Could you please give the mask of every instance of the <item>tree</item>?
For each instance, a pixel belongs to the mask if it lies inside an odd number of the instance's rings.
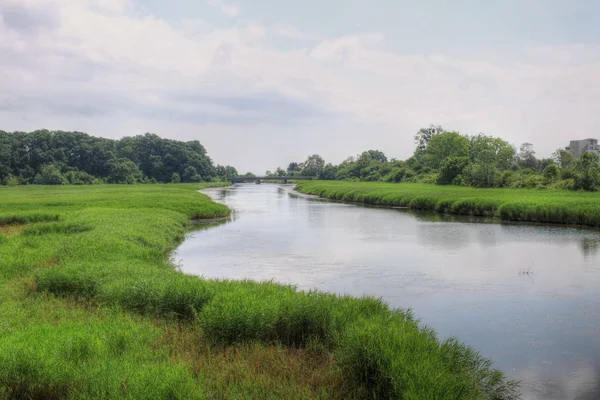
[[[588,191],[596,191],[600,186],[600,173],[599,158],[598,154],[592,152],[584,151],[580,158],[575,162],[574,173],[575,171],[574,185],[574,189],[580,189]]]
[[[551,163],[544,168],[543,173],[544,179],[545,179],[547,183],[552,183],[556,181],[560,178],[560,168],[555,163]]]
[[[562,169],[567,168],[572,168],[575,161],[573,154],[569,151],[565,149],[558,149],[552,154],[552,158],[557,165]]]
[[[482,151],[491,151],[494,155],[496,166],[501,170],[509,169],[515,157],[516,152],[514,147],[503,139],[497,138],[480,133],[478,135],[470,137],[469,155],[472,162],[476,162],[479,156]]]
[[[438,179],[437,183],[445,185],[454,183],[456,178],[463,173],[464,169],[470,164],[469,158],[464,156],[460,157],[450,156],[445,159],[441,164],[440,169],[440,175]]]
[[[325,166],[325,162],[323,158],[317,154],[313,154],[307,158],[307,160],[303,163],[302,174],[306,176],[318,176],[319,174]]]
[[[318,179],[327,180],[332,180],[336,179],[336,177],[338,169],[337,167],[330,163],[329,163],[324,166],[324,167],[320,174],[319,173]]]
[[[180,183],[181,181],[180,175],[176,172],[172,174],[171,179],[171,183]]]
[[[108,184],[109,183],[130,184],[138,182],[141,178],[142,174],[137,164],[130,160],[126,158],[120,158],[110,162],[109,169],[110,173],[107,179]]]
[[[288,174],[293,174],[293,173],[301,170],[301,169],[300,165],[296,162],[292,162],[288,165],[287,170]]]
[[[378,150],[370,150],[366,152],[370,157],[371,160],[382,162],[384,163],[388,161],[387,158],[383,152]]]
[[[528,168],[537,169],[538,164],[537,160],[535,156],[535,151],[533,145],[530,143],[524,143],[520,146],[517,158],[517,164],[522,168]]]
[[[275,172],[275,175],[278,176],[286,176],[287,174],[287,172],[281,168],[279,167],[278,167]]]
[[[39,184],[48,185],[61,185],[68,184],[68,181],[57,166],[53,164],[46,164],[41,167],[39,177]]]
[[[444,132],[444,133],[433,136],[426,147],[424,157],[426,164],[432,168],[438,169],[443,161],[448,157],[468,157],[469,153],[469,139],[461,135],[457,132]]]
[[[477,157],[476,162],[465,168],[464,175],[466,176],[466,180],[473,186],[485,188],[494,186],[496,182],[496,177],[499,173],[496,161],[496,156],[493,150],[487,149],[480,152]]]
[[[417,159],[421,160],[429,143],[433,137],[441,134],[446,131],[440,126],[435,126],[432,124],[427,128],[422,128],[415,134],[414,139],[417,146],[415,151],[415,155]]]
[[[173,172],[183,176],[188,165],[194,167],[199,175],[207,179],[215,177],[215,169],[203,146],[198,141],[184,142],[161,138],[157,135],[149,133],[132,137],[126,137],[116,140],[93,137],[81,132],[71,132],[40,130],[32,132],[17,132],[9,133],[0,131],[0,179],[4,180],[7,175],[16,176],[21,183],[33,183],[35,177],[39,175],[38,183],[42,178],[41,168],[45,165],[55,165],[61,172],[78,171],[97,178],[106,179],[112,174],[111,181],[126,182],[115,169],[123,164],[123,160],[128,160],[134,163],[143,174],[128,175],[129,180],[141,180],[142,176],[164,182],[169,182]],[[75,172],[68,177],[75,183],[81,183]]]
[[[183,178],[184,182],[201,182],[202,178],[198,173],[195,167],[191,166],[187,166],[184,171]],[[171,181],[173,181],[173,176],[172,174]]]

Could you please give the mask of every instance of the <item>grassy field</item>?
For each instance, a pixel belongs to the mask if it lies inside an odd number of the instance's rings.
[[[378,299],[342,297],[318,292],[298,292],[294,287],[268,282],[206,280],[177,272],[169,262],[169,253],[183,238],[190,220],[228,217],[229,210],[197,192],[198,184],[169,185],[30,187],[0,188],[0,399],[244,399],[337,399],[346,398],[369,399],[510,399],[518,397],[515,385],[476,352],[454,340],[440,342],[431,330],[418,324],[408,311],[392,310]]]
[[[372,182],[349,182],[309,181],[297,183],[296,189],[301,192],[341,201],[376,205],[406,207],[413,209],[435,211],[454,214],[493,217],[509,221],[521,221],[581,225],[599,227],[600,223],[600,193],[578,192],[563,190],[517,189],[482,189],[467,187],[404,183],[398,184]]]

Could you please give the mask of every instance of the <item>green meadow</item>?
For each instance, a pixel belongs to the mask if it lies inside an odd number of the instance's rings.
[[[520,221],[578,225],[600,227],[600,193],[551,189],[484,189],[468,187],[405,183],[397,184],[369,182],[299,181],[296,188],[301,192],[339,201],[394,207],[403,207],[419,210],[435,211],[445,213],[491,217],[509,221]]]
[[[340,296],[314,291],[301,293],[293,286],[269,282],[208,280],[179,273],[170,261],[170,252],[182,241],[191,220],[229,217],[230,210],[196,191],[212,184],[171,184],[163,185],[32,186],[0,187],[0,399],[343,399],[518,399],[517,385],[473,349],[455,339],[440,341],[433,330],[421,325],[409,311],[392,309],[377,298]],[[390,192],[392,186],[318,183],[300,183],[301,190],[332,196],[335,190],[349,189],[354,195],[342,199],[360,202],[358,194],[374,189]],[[482,197],[486,208],[491,210],[493,197]],[[440,193],[445,188],[431,187]],[[401,189],[409,185],[392,185]]]

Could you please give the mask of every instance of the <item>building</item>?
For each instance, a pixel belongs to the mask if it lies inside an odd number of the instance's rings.
[[[597,139],[588,138],[588,139],[570,141],[570,145],[565,149],[571,152],[575,158],[579,158],[584,151],[594,152],[600,156],[600,147]]]

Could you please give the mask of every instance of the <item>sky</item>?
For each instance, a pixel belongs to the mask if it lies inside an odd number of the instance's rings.
[[[97,136],[116,138],[152,132],[168,138],[201,141],[216,164],[232,164],[241,172],[262,173],[317,153],[333,164],[369,149],[379,149],[389,157],[407,159],[414,149],[413,135],[421,128],[434,124],[466,134],[484,133],[503,138],[518,146],[522,142],[533,143],[539,157],[546,157],[575,138],[600,137],[600,26],[600,2],[593,0],[507,0],[500,2],[457,0],[314,0],[292,1],[269,0],[0,0],[0,129],[7,131],[45,129],[82,131]]]

